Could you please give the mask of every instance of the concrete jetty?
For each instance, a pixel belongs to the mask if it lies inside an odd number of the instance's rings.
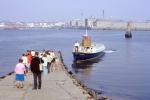
[[[33,86],[33,77],[32,73],[28,73],[25,77],[24,88],[16,88],[15,83],[15,75],[14,73],[2,79],[0,79],[0,100],[97,100],[108,100],[108,98],[102,97],[95,97],[91,96],[90,92],[89,92],[82,87],[81,85],[76,85],[79,83],[73,78],[71,78],[70,74],[66,71],[68,70],[63,70],[61,71],[51,72],[51,73],[45,76],[43,74],[42,79],[42,88],[37,90],[32,90]],[[60,56],[59,58],[61,58]],[[61,62],[61,59],[60,60]]]

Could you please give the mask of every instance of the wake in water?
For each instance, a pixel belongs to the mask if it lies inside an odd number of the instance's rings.
[[[107,54],[116,52],[118,50],[109,49],[111,50],[106,50],[103,52],[107,53]]]

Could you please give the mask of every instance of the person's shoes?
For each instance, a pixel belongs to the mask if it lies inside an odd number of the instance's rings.
[[[19,87],[22,88],[23,88],[23,86]]]
[[[38,89],[41,89],[41,87],[38,87]]]
[[[19,86],[15,86],[18,88],[19,88]]]
[[[20,88],[23,88],[24,87],[23,83],[21,86],[20,84]]]
[[[32,90],[37,90],[37,88],[32,88]]]
[[[15,86],[18,88],[20,88],[20,85],[18,84]]]

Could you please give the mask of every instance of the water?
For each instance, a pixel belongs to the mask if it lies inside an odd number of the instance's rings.
[[[124,31],[108,31],[92,30],[88,31],[88,32],[94,41],[104,43],[107,49],[105,54],[101,60],[93,62],[88,62],[88,64],[73,64],[72,50],[72,46],[75,41],[80,41],[82,36],[85,31],[83,30],[60,30],[54,29],[44,30],[40,30],[0,30],[0,76],[2,76],[13,70],[18,59],[22,53],[26,52],[27,49],[31,49],[40,50],[44,49],[61,50],[63,55],[65,64],[67,65],[69,69],[76,73],[77,77],[83,82],[91,88],[103,92],[103,95],[110,96],[114,100],[150,100],[150,78],[149,80],[150,72],[150,66],[149,68],[150,63],[149,59],[150,55],[150,31],[137,31],[133,32],[133,39],[124,39]],[[79,66],[82,67],[83,68],[79,68]]]

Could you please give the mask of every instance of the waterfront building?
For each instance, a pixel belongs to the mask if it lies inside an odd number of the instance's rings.
[[[4,28],[5,27],[5,23],[3,22],[0,23],[0,28]]]
[[[55,22],[54,25],[56,27],[64,27],[65,26],[65,22]]]
[[[101,20],[97,20],[96,23],[96,27],[94,28],[99,29],[114,29],[125,30],[127,25],[127,22],[118,20],[107,20],[99,19]]]
[[[81,28],[85,27],[85,23],[84,20],[75,19],[75,20],[70,21],[70,27],[75,28]]]
[[[34,27],[34,23],[26,23],[26,26],[29,28],[33,28]]]
[[[70,27],[76,27],[77,25],[76,20],[72,20],[71,22],[70,20]]]
[[[150,30],[150,22],[148,21],[146,22],[134,22],[133,25],[134,26],[133,29],[136,30]]]
[[[95,18],[87,18],[89,19],[85,19],[85,27],[88,28],[92,28],[96,27],[96,23],[97,19]]]
[[[80,28],[85,27],[85,21],[83,20],[77,20],[77,24],[79,28],[82,27]]]

